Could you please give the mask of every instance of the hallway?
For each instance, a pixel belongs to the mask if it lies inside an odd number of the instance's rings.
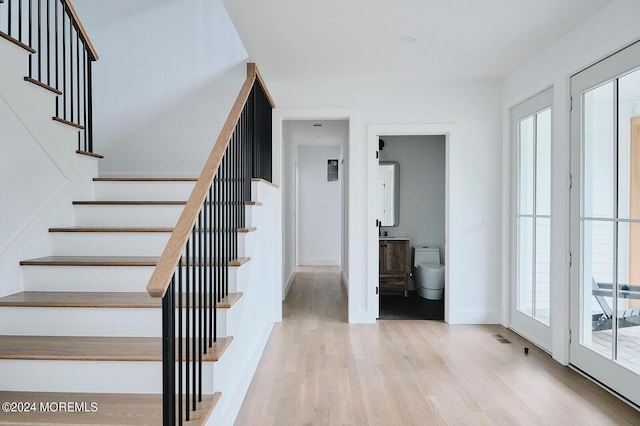
[[[236,420],[238,426],[271,425],[438,425],[442,424],[487,425],[627,425],[640,424],[640,413],[569,369],[561,366],[544,353],[501,326],[450,325],[435,321],[382,321],[369,325],[350,325],[346,323],[347,297],[336,268],[310,268],[298,273],[283,307],[283,322],[275,325],[264,353]],[[507,339],[511,344],[498,342],[498,334]],[[523,346],[530,346],[529,356],[523,353]]]

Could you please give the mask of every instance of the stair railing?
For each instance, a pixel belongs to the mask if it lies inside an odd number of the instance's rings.
[[[22,47],[30,52],[28,76],[24,79],[57,94],[56,111],[53,119],[78,129],[78,152],[93,153],[92,80],[92,63],[98,60],[98,55],[87,34],[70,0],[0,0],[0,36]]]
[[[147,291],[154,298],[162,297],[163,315],[163,416],[165,425],[181,424],[190,420],[203,396],[203,362],[215,348],[217,341],[217,304],[229,294],[229,266],[240,266],[246,259],[238,259],[237,229],[244,227],[246,201],[251,199],[251,179],[256,177],[271,181],[271,110],[275,106],[254,63],[248,63],[247,77],[154,271],[147,285]]]

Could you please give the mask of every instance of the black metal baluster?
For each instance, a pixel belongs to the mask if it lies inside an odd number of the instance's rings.
[[[42,25],[41,21],[42,21],[41,5],[42,1],[40,0],[36,0],[38,4],[37,7],[37,20],[38,24],[37,29],[37,46],[38,66],[38,75],[37,79],[42,82],[42,51],[41,47],[42,31],[41,27]]]
[[[13,36],[12,33],[12,13],[13,15],[12,7],[12,3],[13,2],[9,1],[7,11],[8,9],[7,28],[7,33],[9,36]],[[21,10],[21,6],[22,4],[20,1],[19,6],[19,15],[22,16]],[[21,31],[19,30],[18,38],[21,42]],[[19,27],[20,29],[20,21],[19,23]]]
[[[54,15],[55,23],[54,28],[55,50],[55,88],[59,90],[59,26],[59,4],[57,0],[54,4]],[[59,117],[59,111],[60,95],[56,99],[56,117]]]
[[[175,421],[175,328],[174,324],[175,308],[175,301],[174,297],[175,285],[175,274],[162,300],[163,342],[163,425],[168,426],[173,425]]]
[[[73,107],[74,99],[74,77],[73,73],[74,69],[73,64],[73,54],[74,56],[73,47],[73,23],[70,17],[69,30],[69,84],[70,90],[69,99],[70,117],[69,121],[74,122],[74,105]]]
[[[186,399],[185,404],[185,420],[190,421],[190,341],[191,337],[190,322],[190,281],[189,266],[192,261],[190,254],[190,245],[187,241],[186,248],[186,261],[184,266],[185,270],[186,289],[185,296],[185,352],[186,350],[185,359],[185,395]]]
[[[50,0],[47,0],[46,9],[46,32],[47,58],[46,62],[47,76],[47,85],[51,86],[51,71],[50,73],[51,59],[50,50],[51,50],[50,27],[51,16],[50,9]]]
[[[84,83],[83,88],[83,101],[84,123],[84,152],[90,152],[87,145],[88,141],[87,135],[89,128],[87,122],[87,93],[88,91],[86,74],[87,76],[87,52],[86,45],[84,50],[83,48],[83,74],[84,78],[83,83]]]
[[[209,288],[209,309],[210,313],[209,320],[209,348],[211,348],[213,344],[213,327],[217,326],[217,307],[215,302],[213,274],[213,239],[214,235],[213,224],[213,216],[212,218],[213,208],[212,204],[213,200],[213,183],[209,188],[209,192],[208,199],[209,197],[208,210],[208,223],[207,221],[209,239],[208,240],[209,249],[208,254],[208,268],[209,272],[208,276],[209,278],[208,282]]]
[[[202,207],[198,216],[198,256],[200,264],[198,268],[199,284],[199,329],[199,337],[198,344],[199,348],[198,355],[198,374],[199,378],[198,389],[198,401],[202,402],[202,355],[204,351],[204,346],[203,319],[205,308],[203,301],[203,295],[204,291],[203,287],[204,279],[203,281],[204,263],[205,259],[203,251],[203,244],[202,237],[203,237]]]
[[[178,393],[177,397],[178,405],[178,424],[181,425],[183,417],[183,364],[184,366],[183,357],[183,287],[182,283],[183,267],[182,256],[178,263],[178,267],[177,271],[178,275],[178,301],[177,305],[178,313],[178,337],[177,341],[178,347],[178,360],[177,364],[178,372]]]
[[[29,46],[33,47],[33,27],[32,29],[33,15],[32,11],[33,9],[33,4],[32,0],[29,0],[29,4],[28,25],[28,42]],[[29,77],[33,77],[33,55],[29,55]],[[23,18],[19,18],[20,20]],[[11,4],[11,2],[8,3]]]
[[[86,107],[87,113],[87,121],[85,124],[87,130],[88,142],[86,142],[88,152],[93,152],[93,117],[92,102],[93,98],[92,91],[92,61],[94,60],[92,55],[90,52],[87,64],[87,71],[86,75],[87,83],[87,103]]]
[[[62,32],[61,36],[62,52],[62,92],[63,92],[61,101],[63,105],[63,116],[62,118],[66,119],[67,115],[66,110],[67,103],[66,80],[67,80],[66,73],[66,18],[66,13],[62,13]],[[63,4],[63,12],[67,11],[66,10],[66,6],[67,5]]]
[[[191,232],[191,241],[193,257],[190,270],[191,270],[191,278],[193,283],[191,297],[192,295],[192,313],[191,317],[193,334],[192,345],[191,371],[190,375],[192,376],[192,408],[195,412],[197,408],[197,382],[196,378],[197,342],[196,312],[197,308],[196,303],[196,278],[197,280],[196,268],[199,260],[196,256],[196,246],[195,225]]]
[[[80,41],[79,32],[76,32],[76,97],[77,107],[76,105],[77,111],[77,124],[81,125],[80,102],[80,45]],[[79,146],[79,151],[82,148]]]

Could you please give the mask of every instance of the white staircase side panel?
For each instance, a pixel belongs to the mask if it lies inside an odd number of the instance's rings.
[[[186,181],[173,182],[151,181],[147,182],[131,181],[94,181],[96,196],[96,200],[107,200],[130,201],[142,200],[143,201],[187,201],[196,182]]]
[[[76,220],[76,226],[83,226],[142,227],[174,227],[180,215],[184,208],[184,205],[75,205],[74,208]]]
[[[0,361],[0,390],[44,392],[128,393],[162,393],[162,365],[160,361],[102,361],[68,360],[20,360],[6,359]],[[203,393],[214,393],[214,362],[203,362]]]

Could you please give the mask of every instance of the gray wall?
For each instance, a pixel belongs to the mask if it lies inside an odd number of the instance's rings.
[[[444,264],[445,211],[445,136],[383,136],[385,145],[381,155],[381,161],[397,161],[400,165],[400,188],[399,225],[395,227],[382,227],[381,231],[386,232],[391,236],[410,237],[412,246],[419,245],[439,246],[441,260]]]

